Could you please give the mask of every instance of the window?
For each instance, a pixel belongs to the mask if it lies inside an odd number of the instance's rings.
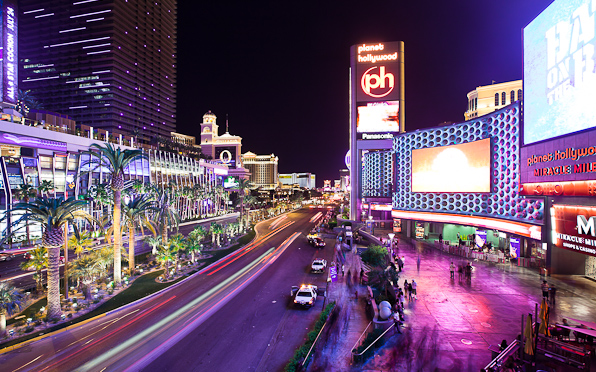
[[[522,91],[520,88],[517,92],[517,99],[520,100],[522,99]]]
[[[510,95],[510,103],[516,102],[515,101],[515,91],[513,90],[511,90]]]
[[[501,104],[504,105],[506,104],[506,93],[504,92],[502,92],[501,97]]]
[[[499,104],[499,93],[495,93],[495,106],[498,106]]]
[[[477,108],[478,99],[477,96],[474,100],[474,110],[477,110],[478,106]]]

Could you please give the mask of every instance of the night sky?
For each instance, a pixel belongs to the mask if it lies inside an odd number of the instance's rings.
[[[345,168],[344,156],[349,147],[348,135],[349,111],[348,98],[350,45],[401,40],[405,42],[406,131],[435,126],[444,121],[461,122],[467,106],[467,93],[479,86],[522,78],[522,28],[550,4],[552,0],[446,1],[393,1],[275,2],[185,1],[178,1],[178,85],[177,132],[199,137],[202,115],[210,109],[217,116],[221,135],[225,130],[225,118],[228,113],[230,133],[243,137],[242,152],[251,151],[258,154],[274,154],[279,156],[279,173],[311,172],[316,174],[318,187],[327,179],[339,179],[339,168]]]

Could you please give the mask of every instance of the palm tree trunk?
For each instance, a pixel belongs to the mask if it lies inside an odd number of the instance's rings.
[[[67,222],[64,226],[64,248],[65,256],[64,254],[65,259],[64,268],[64,293],[65,299],[68,299],[69,290],[68,261],[68,224]]]
[[[114,281],[117,285],[121,285],[121,256],[122,242],[121,219],[121,189],[114,189],[114,204],[113,215],[114,237]]]
[[[2,336],[5,334],[6,330],[6,314],[4,310],[0,310],[0,336]]]
[[[129,275],[132,276],[134,275],[135,261],[135,242],[134,227],[130,225],[129,230],[129,245],[128,249],[129,257]]]
[[[165,246],[167,246],[168,238],[168,232],[167,227],[164,220],[162,224],[162,244]]]
[[[60,294],[60,285],[59,262],[60,252],[62,244],[63,232],[61,228],[53,228],[47,225],[42,244],[47,249],[48,255],[48,261],[47,280],[48,284],[47,307],[48,311],[47,315],[48,319],[59,319],[61,315]]]
[[[43,292],[43,281],[42,270],[37,270],[36,289],[39,294],[42,294]]]

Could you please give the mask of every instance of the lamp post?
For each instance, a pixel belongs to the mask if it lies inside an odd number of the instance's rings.
[[[371,234],[374,235],[374,225],[373,216],[371,215],[369,215],[369,219],[371,227]]]

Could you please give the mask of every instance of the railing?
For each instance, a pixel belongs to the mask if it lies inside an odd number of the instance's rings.
[[[362,339],[362,338],[366,333],[368,329],[372,323],[372,320],[367,326],[357,341],[351,349],[351,350],[355,350],[358,345],[359,347],[359,344]]]
[[[367,347],[360,353],[354,353],[354,348],[352,351],[352,362],[354,359],[354,357],[363,355],[378,341],[390,330],[394,327],[395,327],[395,324],[393,324],[389,327],[378,337]]]
[[[515,354],[515,353],[519,348],[521,344],[519,340],[516,339],[510,344],[495,358],[482,370],[489,371],[498,371],[503,362],[510,356]]]
[[[538,335],[537,350],[541,352],[546,356],[571,366],[581,369],[590,370],[590,364],[591,350],[579,347],[547,337],[543,335]]]

